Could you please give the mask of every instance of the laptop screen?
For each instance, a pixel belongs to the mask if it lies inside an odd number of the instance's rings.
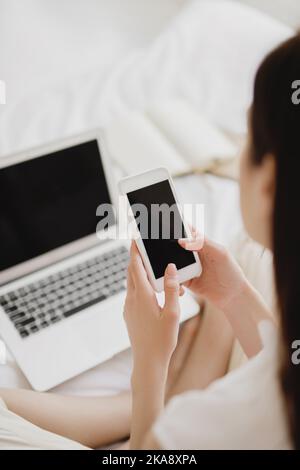
[[[96,225],[102,219],[95,215],[97,206],[102,203],[111,203],[109,192],[102,164],[97,139],[28,160],[0,169],[0,271],[5,270],[87,236],[96,233]]]

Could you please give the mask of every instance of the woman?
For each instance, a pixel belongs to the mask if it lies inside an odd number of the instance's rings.
[[[128,394],[105,398],[71,398],[19,390],[0,390],[0,394],[9,410],[0,404],[0,446],[42,448],[84,448],[75,440],[86,446],[97,447],[128,436],[131,427],[131,448],[300,448],[300,369],[290,361],[292,340],[300,338],[300,303],[297,284],[300,259],[297,250],[300,234],[296,219],[298,212],[298,178],[300,146],[297,133],[300,122],[300,106],[292,105],[292,84],[300,75],[300,36],[296,36],[271,53],[259,68],[255,83],[254,101],[249,120],[249,144],[241,163],[241,205],[246,227],[250,235],[262,244],[273,250],[280,321],[277,327],[263,301],[246,280],[236,263],[223,248],[194,234],[193,240],[179,241],[184,248],[199,252],[203,267],[202,275],[188,283],[188,287],[218,308],[214,315],[204,316],[199,327],[197,319],[187,325],[177,347],[179,310],[178,297],[181,292],[174,265],[168,265],[165,276],[166,303],[162,310],[148,281],[140,256],[134,244],[131,250],[131,259],[128,271],[128,289],[124,312],[132,345],[134,364],[132,376],[132,400]],[[245,366],[219,380],[225,374],[234,336],[238,339],[250,359]],[[278,327],[280,347],[276,347]]]
[[[291,362],[293,340],[300,339],[299,256],[300,225],[297,219],[299,212],[300,142],[299,138],[300,108],[292,98],[294,81],[300,78],[300,36],[297,35],[279,47],[266,58],[258,70],[255,81],[253,105],[249,115],[249,142],[241,162],[240,176],[242,212],[245,226],[250,236],[273,252],[279,315],[279,325],[275,325],[261,298],[249,284],[235,262],[222,247],[196,236],[191,240],[179,240],[180,246],[199,253],[203,267],[203,274],[188,283],[188,287],[205,298],[223,312],[245,352],[250,359],[246,365],[202,391],[187,392],[171,400],[165,408],[164,397],[169,364],[177,340],[179,312],[178,296],[180,288],[174,264],[168,266],[165,275],[166,304],[162,310],[158,306],[136,246],[132,245],[128,279],[128,290],[125,308],[125,316],[133,350],[131,448],[205,449],[218,448],[300,448],[300,367]]]

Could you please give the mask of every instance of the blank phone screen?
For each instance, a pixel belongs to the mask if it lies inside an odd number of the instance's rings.
[[[156,279],[161,278],[164,274],[166,268],[169,263],[174,263],[178,270],[195,263],[195,259],[194,254],[183,249],[178,243],[178,239],[186,237],[186,233],[182,221],[170,184],[168,180],[166,180],[126,193],[130,204],[148,256]],[[143,214],[141,214],[141,209],[140,205],[143,205]]]

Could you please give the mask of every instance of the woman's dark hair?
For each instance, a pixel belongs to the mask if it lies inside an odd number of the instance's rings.
[[[250,121],[250,130],[252,134],[251,157],[254,164],[259,165],[267,154],[274,154],[276,166],[276,183],[274,207],[272,237],[274,257],[275,280],[282,331],[282,348],[280,360],[280,379],[287,412],[288,422],[295,449],[300,449],[300,365],[293,364],[291,360],[292,350],[292,344],[295,339],[300,340],[300,153],[300,94],[299,90],[300,80],[300,33],[281,45],[268,55],[259,68],[255,80],[253,106]]]

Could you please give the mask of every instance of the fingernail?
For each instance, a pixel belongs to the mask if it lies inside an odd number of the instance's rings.
[[[175,264],[173,263],[169,263],[167,269],[167,273],[168,275],[173,277],[177,276],[177,269]]]

